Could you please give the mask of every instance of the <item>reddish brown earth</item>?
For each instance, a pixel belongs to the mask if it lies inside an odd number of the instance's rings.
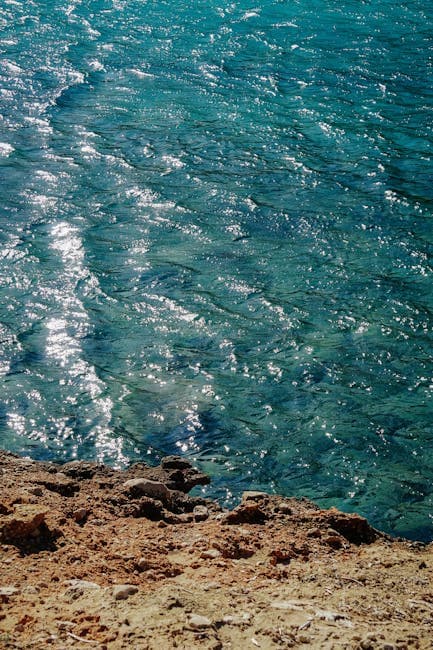
[[[205,476],[177,457],[165,458],[157,469],[139,463],[122,472],[89,463],[70,463],[62,466],[35,462],[0,451],[0,648],[157,649],[229,648],[236,650],[263,648],[378,649],[433,648],[433,546],[394,540],[373,529],[361,516],[321,510],[311,502],[246,492],[241,505],[232,512],[224,511],[215,503],[186,495],[193,486],[208,482]]]

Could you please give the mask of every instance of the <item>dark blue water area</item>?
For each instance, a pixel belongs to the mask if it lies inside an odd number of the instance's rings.
[[[0,7],[0,446],[41,460],[91,459],[122,467],[139,458],[155,464],[165,454],[179,453],[196,462],[213,480],[203,492],[230,506],[246,488],[308,497],[323,505],[361,513],[382,530],[415,539],[433,540],[433,360],[432,210],[433,188],[433,6],[426,2],[296,0],[165,2],[73,0],[32,1],[3,0]]]

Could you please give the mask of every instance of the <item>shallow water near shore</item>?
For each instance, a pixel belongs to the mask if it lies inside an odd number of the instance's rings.
[[[432,539],[433,342],[432,219],[433,8],[430,3],[308,1],[218,2],[65,1],[19,2],[5,0],[0,7],[0,176],[2,191],[0,210],[0,445],[9,450],[51,460],[95,459],[122,467],[135,458],[155,462],[165,454],[180,453],[192,458],[213,478],[207,493],[229,504],[250,487],[312,498],[320,504],[360,512],[385,531],[418,539]]]

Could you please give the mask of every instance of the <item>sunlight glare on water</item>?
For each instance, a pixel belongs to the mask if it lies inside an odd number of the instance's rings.
[[[323,505],[359,511],[384,530],[419,539],[432,539],[433,341],[432,225],[433,8],[428,2],[297,0],[163,2],[91,0],[5,0],[0,6],[0,165],[1,184],[0,309],[0,439],[2,447],[37,458],[98,460],[120,467],[137,458],[157,462],[164,454],[179,453],[191,458],[213,477],[207,494],[232,504],[246,488],[310,497]]]

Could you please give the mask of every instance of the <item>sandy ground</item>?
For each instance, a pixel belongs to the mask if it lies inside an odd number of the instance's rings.
[[[64,466],[33,462],[0,451],[0,648],[155,649],[251,649],[258,648],[391,649],[433,648],[433,546],[394,540],[372,529],[362,517],[321,510],[310,502],[255,493],[245,493],[242,504],[232,512],[222,511],[218,504],[186,495],[190,488],[208,480],[182,459],[166,458],[158,469],[136,464],[124,473],[88,463],[70,463]]]

